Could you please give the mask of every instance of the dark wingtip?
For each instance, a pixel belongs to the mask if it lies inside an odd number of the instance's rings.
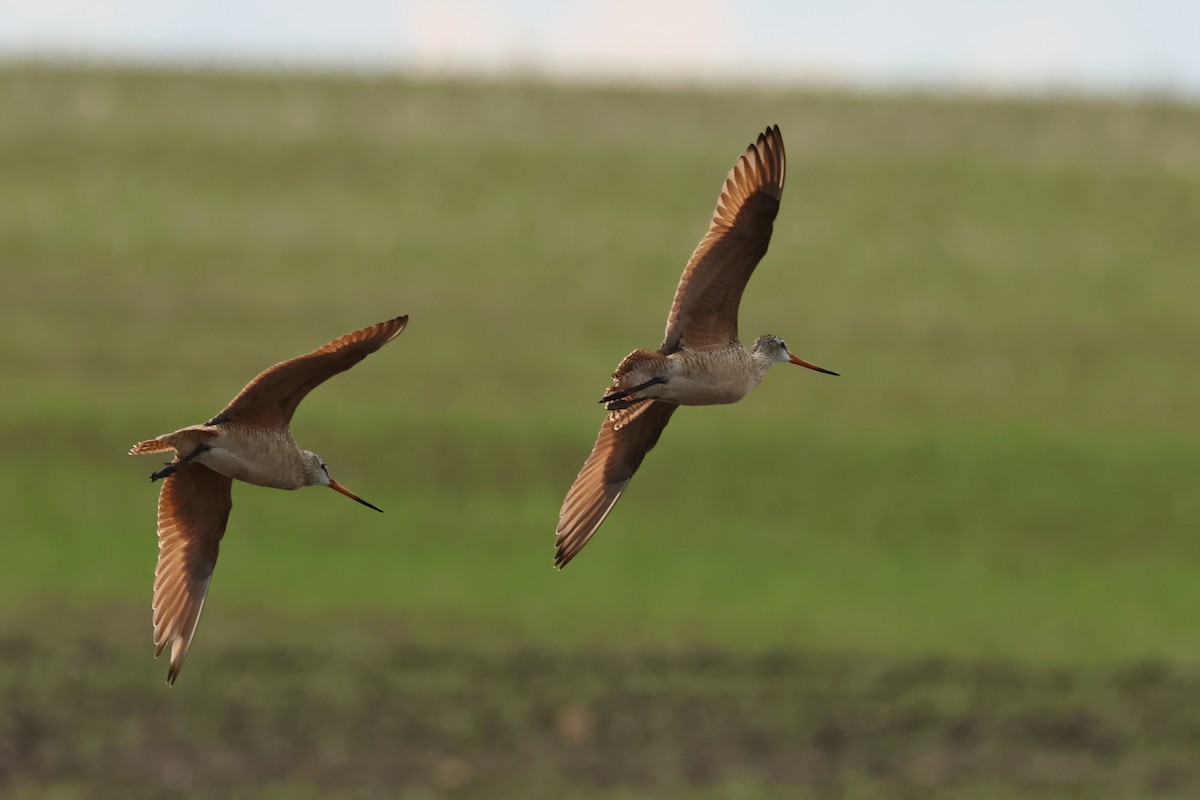
[[[560,572],[573,558],[576,553],[572,552],[567,552],[566,548],[556,548],[554,563],[554,568]]]

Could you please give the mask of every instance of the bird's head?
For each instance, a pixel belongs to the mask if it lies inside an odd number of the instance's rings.
[[[784,340],[776,335],[764,334],[756,339],[751,352],[769,364],[786,362],[796,364],[822,373],[836,376],[838,373],[822,368],[801,359],[790,352]]]
[[[381,509],[366,501],[356,495],[330,476],[327,466],[321,457],[312,451],[303,451],[305,462],[305,471],[306,485],[314,486],[326,486],[337,491],[361,504],[380,512]]]

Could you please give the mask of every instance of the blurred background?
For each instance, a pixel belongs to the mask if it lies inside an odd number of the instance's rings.
[[[0,794],[6,797],[918,798],[1196,797],[1200,792],[1200,536],[1200,416],[1200,272],[1199,3],[917,3],[541,2],[0,2],[0,480],[4,564],[0,589]],[[681,411],[593,543],[561,574],[551,568],[558,505],[594,441],[607,375],[630,349],[657,346],[680,270],[707,225],[724,173],[758,132],[778,122],[787,143],[789,179],[773,241],[742,302],[743,338],[770,331],[841,378],[779,368],[742,404]],[[150,641],[157,461],[124,455],[133,442],[209,418],[263,367],[402,312],[412,319],[399,340],[309,396],[293,422],[299,445],[321,452],[336,477],[387,512],[377,516],[328,492],[275,492],[240,485],[203,619],[180,682],[168,690]]]

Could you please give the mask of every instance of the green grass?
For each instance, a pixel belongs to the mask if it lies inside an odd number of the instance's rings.
[[[1188,670],[1200,665],[1199,415],[1200,289],[1200,108],[1155,101],[1006,101],[783,90],[708,92],[354,78],[10,69],[0,70],[0,363],[0,501],[5,509],[0,625],[45,639],[80,637],[114,611],[133,621],[147,608],[155,551],[153,461],[123,455],[134,441],[208,418],[262,367],[399,312],[411,314],[410,328],[392,345],[306,399],[294,424],[298,442],[323,454],[337,478],[388,512],[381,518],[324,491],[287,494],[240,486],[206,612],[180,686],[237,675],[221,631],[240,629],[267,651],[389,621],[385,639],[476,653],[718,649],[739,658],[778,649],[883,663],[998,660],[1014,669],[1118,670],[1147,658]],[[550,569],[556,511],[601,422],[596,400],[612,367],[632,348],[656,346],[680,269],[705,227],[724,171],[759,130],[777,121],[788,145],[788,185],[772,246],[742,302],[743,337],[777,332],[803,357],[844,374],[835,379],[780,367],[742,404],[680,412],[597,537],[564,573]],[[113,636],[147,660],[146,628]],[[745,796],[755,796],[767,773],[753,768]],[[987,770],[970,786],[989,797]]]

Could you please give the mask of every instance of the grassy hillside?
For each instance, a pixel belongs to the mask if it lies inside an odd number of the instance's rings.
[[[241,486],[196,644],[176,691],[210,692],[230,679],[271,682],[271,669],[240,671],[229,653],[367,641],[478,653],[680,652],[710,647],[735,659],[782,651],[850,659],[862,669],[934,659],[1087,675],[1149,660],[1189,672],[1200,662],[1199,371],[1200,109],[1157,102],[1004,101],[783,91],[694,92],[356,78],[229,76],[8,68],[0,73],[0,364],[0,501],[6,509],[0,625],[32,649],[92,637],[153,694],[166,667],[149,659],[149,591],[155,553],[153,461],[124,456],[131,442],[209,417],[262,367],[399,312],[412,320],[397,342],[306,399],[293,425],[300,444],[323,454],[337,478],[388,512],[377,516],[327,492],[278,493]],[[590,447],[603,412],[594,404],[612,367],[633,347],[657,346],[679,270],[704,229],[725,170],[767,123],[781,124],[789,156],[788,184],[771,249],[748,288],[740,316],[743,338],[777,332],[803,357],[842,373],[838,379],[780,367],[742,404],[680,412],[604,528],[567,571],[550,568],[558,503]],[[745,780],[758,787],[770,769],[751,766]]]

